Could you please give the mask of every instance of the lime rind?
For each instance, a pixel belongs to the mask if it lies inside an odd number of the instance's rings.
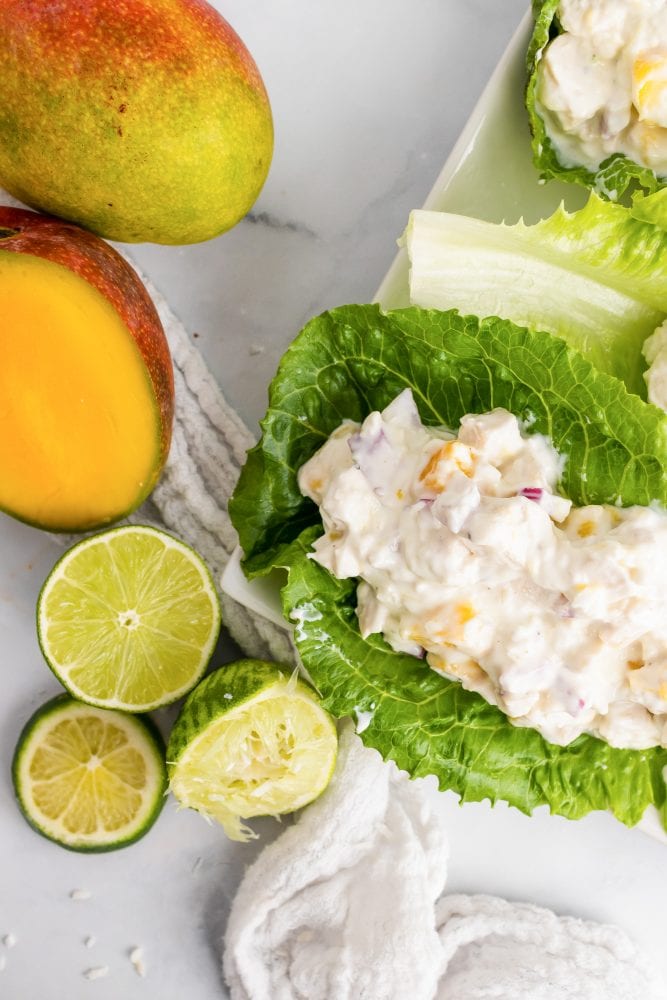
[[[69,850],[81,853],[102,853],[126,847],[142,838],[155,823],[163,807],[168,789],[167,773],[164,758],[164,742],[158,729],[149,718],[91,707],[63,693],[44,704],[28,719],[19,736],[12,761],[11,772],[17,802],[24,817],[30,826],[43,837]],[[31,761],[45,738],[60,720],[91,718],[91,715],[104,721],[110,720],[129,737],[130,748],[140,751],[146,767],[141,806],[133,820],[120,830],[107,835],[101,834],[76,836],[65,833],[61,826],[48,818],[35,804],[29,770]]]
[[[203,679],[187,698],[172,729],[168,744],[168,760],[175,764],[195,736],[217,718],[251,699],[272,683],[289,680],[295,671],[290,667],[253,659],[243,659],[222,666]]]
[[[337,736],[334,720],[323,710],[313,689],[286,667],[255,660],[243,660],[223,667],[204,679],[186,701],[172,731],[167,750],[170,789],[181,804],[221,823],[230,839],[245,840],[255,836],[243,820],[264,815],[279,815],[302,808],[320,795],[331,778],[336,762]]]
[[[60,682],[74,698],[97,707],[136,713],[145,713],[177,701],[191,690],[203,676],[214,650],[221,627],[221,609],[216,589],[209,568],[193,548],[166,532],[146,525],[122,525],[88,537],[76,543],[58,560],[41,589],[37,605],[37,636],[45,661]],[[163,618],[155,614],[155,603],[148,609],[156,620],[153,626],[144,624],[146,631],[158,637],[162,647],[157,678],[149,647],[143,656],[143,676],[154,679],[154,687],[162,689],[154,697],[130,698],[127,688],[133,684],[132,674],[116,674],[113,695],[108,695],[110,663],[118,659],[118,650],[129,646],[131,637],[110,626],[110,616],[104,624],[105,611],[109,616],[110,609],[103,596],[73,578],[70,582],[78,591],[89,616],[81,620],[70,619],[58,625],[47,613],[49,597],[68,580],[67,570],[82,554],[96,546],[113,544],[119,535],[158,540],[162,547],[162,559],[168,559],[170,550],[180,555],[180,568],[191,568],[191,588],[187,596],[191,603],[199,598],[199,607],[193,607],[190,623],[200,614],[210,614],[210,626],[205,642],[197,644],[192,635],[186,636],[188,621],[182,622],[182,635],[174,633],[179,617],[169,613],[181,603],[178,594],[169,606],[163,604]],[[72,644],[85,651],[86,628],[91,622],[96,624],[98,634],[88,656],[78,663],[67,663],[64,656],[56,656],[53,648],[57,641],[70,655]],[[130,560],[123,575],[112,569],[118,592],[125,587],[139,588],[135,577],[149,575],[150,567],[138,565]],[[173,675],[180,675],[181,681],[165,688],[158,678],[166,676],[165,665]],[[157,627],[161,623],[172,630],[168,637]],[[135,657],[141,656],[136,642]],[[150,593],[141,596],[150,602]]]

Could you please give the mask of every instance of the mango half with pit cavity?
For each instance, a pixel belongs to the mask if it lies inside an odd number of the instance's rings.
[[[0,91],[0,186],[32,207],[77,223],[106,238],[126,242],[185,244],[207,240],[229,229],[246,214],[258,196],[269,169],[273,147],[272,119],[268,98],[258,70],[246,47],[226,21],[205,0],[4,0],[0,5],[0,48],[2,52],[2,81]]]
[[[115,250],[93,235],[70,224],[20,209],[0,208],[0,510],[47,530],[78,531],[103,526],[133,511],[152,491],[167,458],[171,436],[174,402],[173,370],[167,342],[155,307],[136,273]]]

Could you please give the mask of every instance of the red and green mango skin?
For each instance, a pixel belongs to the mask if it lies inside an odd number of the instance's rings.
[[[22,201],[51,214],[73,221],[104,237],[125,242],[190,243],[207,240],[231,228],[251,208],[266,178],[273,150],[273,128],[269,102],[259,71],[245,46],[227,22],[204,0],[0,0],[0,48],[3,52],[0,97],[0,185]]]

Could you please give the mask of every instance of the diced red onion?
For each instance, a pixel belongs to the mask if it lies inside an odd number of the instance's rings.
[[[544,491],[542,488],[536,487],[528,487],[521,490],[519,495],[525,497],[525,498],[535,502],[539,502],[540,501]]]

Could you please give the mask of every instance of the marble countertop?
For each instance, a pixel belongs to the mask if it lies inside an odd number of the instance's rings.
[[[252,213],[230,233],[203,246],[133,248],[133,256],[167,297],[197,341],[230,401],[254,430],[265,407],[266,388],[282,352],[306,319],[332,305],[370,300],[394,256],[409,210],[422,203],[526,7],[525,0],[217,0],[256,58],[270,92],[276,127],[275,159],[265,188]],[[34,630],[34,601],[60,550],[52,538],[0,516],[0,669],[6,694],[0,703],[0,996],[3,1000],[208,1000],[226,995],[219,972],[219,943],[229,904],[246,864],[260,846],[232,844],[194,813],[178,812],[172,800],[149,835],[131,848],[107,855],[78,855],[52,845],[29,830],[15,807],[8,768],[19,730],[32,711],[59,688],[41,659]],[[531,819],[503,807],[451,804],[451,890],[498,893],[547,905],[560,912],[619,923],[640,940],[667,974],[662,930],[667,898],[666,847],[597,813],[576,824],[541,812]],[[147,976],[140,980],[128,959],[132,947],[143,946]],[[89,967],[109,964],[109,977],[88,983],[81,975]],[[276,832],[271,820],[257,825],[265,840]],[[84,888],[92,894],[78,901],[69,892]],[[12,948],[1,943],[4,935],[15,935]]]

